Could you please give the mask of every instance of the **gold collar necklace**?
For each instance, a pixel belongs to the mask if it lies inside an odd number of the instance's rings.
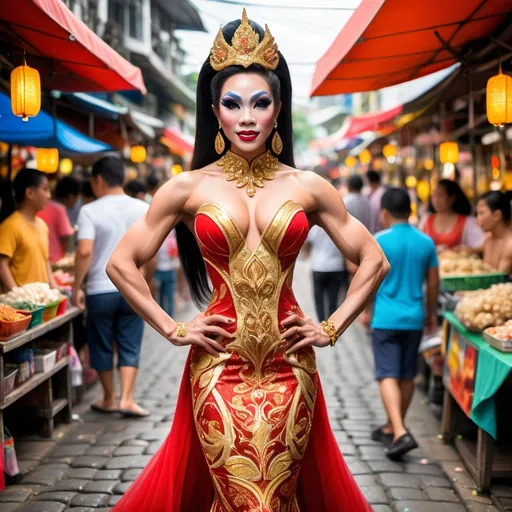
[[[229,151],[217,161],[217,165],[223,169],[227,176],[227,181],[237,180],[237,188],[247,187],[246,191],[249,197],[253,197],[256,192],[255,187],[264,188],[264,180],[273,180],[275,173],[278,169],[278,160],[269,150],[253,160],[250,166],[246,159]]]

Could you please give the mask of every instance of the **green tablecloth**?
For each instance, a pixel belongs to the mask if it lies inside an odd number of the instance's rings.
[[[487,432],[495,439],[497,434],[495,394],[501,386],[512,370],[512,353],[505,353],[497,350],[486,342],[482,335],[473,333],[467,330],[452,313],[446,313],[445,317],[449,322],[459,333],[478,349],[478,359],[475,380],[475,386],[471,412],[471,419],[481,428]]]

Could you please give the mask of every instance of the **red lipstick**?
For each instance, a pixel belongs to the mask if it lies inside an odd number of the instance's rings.
[[[255,140],[259,133],[259,132],[254,131],[251,130],[247,131],[243,131],[237,132],[237,134],[242,141],[250,142],[251,141]]]

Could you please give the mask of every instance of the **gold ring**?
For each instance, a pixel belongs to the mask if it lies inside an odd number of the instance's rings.
[[[186,336],[188,331],[187,327],[185,323],[178,323],[176,329],[176,333],[177,337],[184,337]]]

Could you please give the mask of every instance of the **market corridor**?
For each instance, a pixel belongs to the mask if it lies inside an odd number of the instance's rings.
[[[97,387],[87,394],[82,404],[73,410],[80,418],[69,427],[60,428],[54,441],[28,440],[17,444],[21,470],[26,473],[20,485],[8,487],[0,493],[0,512],[89,512],[109,509],[127,489],[162,443],[169,431],[187,351],[174,348],[148,327],[144,340],[141,371],[137,385],[139,402],[153,413],[147,419],[124,420],[116,415],[103,415],[88,410],[100,391]],[[328,348],[317,351],[318,363],[333,429],[349,467],[376,512],[461,512],[465,511],[499,512],[489,499],[473,495],[474,484],[463,467],[456,452],[438,439],[439,425],[425,404],[421,393],[417,394],[410,413],[410,427],[421,446],[399,463],[390,461],[385,457],[382,446],[369,439],[371,427],[384,419],[377,387],[373,379],[370,341],[358,325],[354,324],[334,350]],[[309,263],[299,260],[295,275],[295,287],[300,304],[309,315],[313,310]],[[196,313],[190,307],[182,319],[187,320]],[[441,464],[449,471],[449,476],[444,473]]]

